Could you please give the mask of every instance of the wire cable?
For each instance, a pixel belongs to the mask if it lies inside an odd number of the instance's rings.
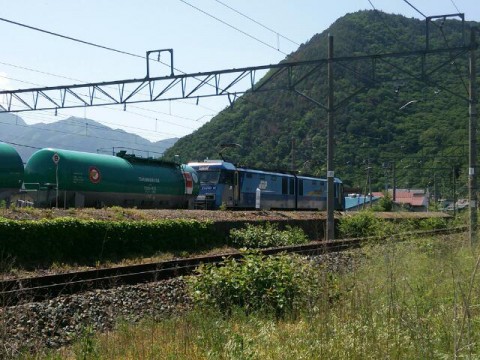
[[[6,143],[11,145],[23,147],[35,149],[40,150],[38,149],[42,149],[40,147],[36,147],[34,146],[21,144],[13,142],[11,142],[3,140],[0,139],[0,142]]]
[[[398,37],[397,33],[393,31],[391,27],[385,19],[381,16],[382,12],[377,9],[374,5],[371,0],[367,0],[373,9],[375,13],[382,22],[386,27],[389,32],[395,39],[398,44],[402,44],[402,47],[406,49],[410,49],[410,48],[409,44],[403,44]]]
[[[0,64],[1,64],[39,73],[51,76],[68,79],[73,81],[84,82],[84,81],[78,79],[70,78],[63,76],[45,72],[29,68],[23,67],[2,62]],[[133,108],[145,111],[153,112],[158,114],[165,115],[189,121],[196,122],[196,119],[189,118],[171,114],[155,110],[152,110],[140,107],[141,106],[130,105],[131,108]],[[42,85],[17,79],[5,76],[0,74],[0,77],[9,80],[39,87],[44,86]],[[188,127],[178,124],[166,121],[165,119],[160,121],[165,123],[194,130],[194,128]],[[130,113],[152,119],[152,117],[144,115],[127,110],[121,110]],[[118,110],[118,109],[108,106],[103,106],[110,110]],[[193,105],[187,102],[182,102],[191,105]],[[153,118],[153,119],[158,120],[158,118]],[[85,94],[82,95],[86,96]]]
[[[459,14],[460,12],[461,14],[461,12],[454,1],[455,0],[450,0],[453,5]]]
[[[77,42],[103,49],[134,57],[145,59],[146,57],[135,54],[105,46],[86,41],[75,38],[57,33],[39,28],[14,21],[4,18],[0,17],[0,21],[6,22],[12,24],[33,30],[48,34],[54,36]]]
[[[268,47],[285,55],[289,55],[288,54],[282,51],[250,34],[236,27],[217,17],[203,10],[184,0],[178,0],[181,2],[206,15],[206,16],[210,17],[223,24],[233,29],[254,40]]]
[[[289,38],[270,28],[250,17],[237,10],[230,6],[219,0],[214,0],[218,3],[251,21],[269,31],[286,40],[298,46],[300,46],[301,45],[297,42]]]
[[[407,0],[402,0],[406,3],[417,12],[425,18],[427,18],[427,16],[419,10]]]

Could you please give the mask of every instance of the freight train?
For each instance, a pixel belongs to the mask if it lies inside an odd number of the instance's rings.
[[[13,147],[7,144],[0,142],[0,202],[4,203],[7,207],[10,203],[13,195],[18,193],[23,181],[24,175],[24,169],[21,157]]]
[[[13,147],[0,142],[0,202],[5,202],[7,206],[13,201],[37,207],[96,207],[115,206],[145,208],[181,208],[214,209],[224,208],[239,209],[255,209],[326,210],[327,183],[325,179],[286,172],[268,171],[236,166],[222,160],[214,160],[202,162],[194,162],[184,165],[157,159],[141,158],[121,152],[114,156],[50,148],[40,150],[34,153],[24,167],[20,157]],[[344,210],[343,183],[338,179],[334,179],[334,202],[336,210]]]
[[[39,150],[32,155],[25,166],[24,185],[25,191],[31,192],[35,205],[41,207],[95,207],[114,206],[148,208],[187,208],[193,206],[193,201],[198,192],[198,179],[194,170],[188,166],[151,158],[141,158],[121,152],[115,156],[48,148]]]
[[[200,191],[195,201],[195,207],[203,209],[218,209],[222,207],[236,209],[253,209],[257,208],[264,209],[313,210],[326,210],[327,198],[327,179],[308,176],[301,176],[294,173],[265,171],[235,166],[231,163],[220,160],[206,160],[202,162],[192,162],[187,164],[197,172],[200,183]],[[340,179],[334,178],[334,208],[339,211],[344,209],[343,185]]]

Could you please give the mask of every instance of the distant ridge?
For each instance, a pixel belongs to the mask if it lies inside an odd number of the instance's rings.
[[[96,153],[111,154],[123,149],[144,157],[158,157],[176,142],[178,138],[167,139],[156,142],[152,142],[135,134],[129,133],[119,129],[112,129],[93,120],[73,117],[47,124],[43,123],[28,125],[20,116],[8,113],[0,114],[0,140],[12,144],[18,151],[24,162],[39,148],[49,147]]]

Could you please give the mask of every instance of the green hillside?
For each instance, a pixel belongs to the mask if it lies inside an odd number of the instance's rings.
[[[367,90],[348,100],[335,112],[335,174],[351,187],[365,188],[367,167],[371,168],[373,190],[381,190],[387,185],[392,186],[392,163],[395,162],[397,187],[433,188],[434,178],[439,192],[448,197],[452,187],[454,168],[457,168],[457,186],[460,196],[465,189],[468,155],[468,103],[455,94],[468,98],[468,54],[450,62],[451,53],[426,58],[425,66],[430,84],[414,80],[407,73],[419,74],[421,66],[419,59],[407,58],[394,60],[395,67],[382,62],[377,68],[376,81],[372,81],[370,61],[335,63],[335,102],[346,98],[359,88],[367,86]],[[178,153],[182,161],[217,158],[222,143],[237,143],[242,147],[228,148],[223,153],[226,158],[234,162],[262,168],[290,169],[323,176],[326,172],[327,115],[325,110],[291,91],[274,91],[270,92],[246,94],[237,101],[232,108],[227,108],[198,130],[178,141],[165,155],[169,158]],[[327,58],[327,34],[333,34],[335,57],[410,51],[425,48],[425,21],[373,11],[362,11],[341,17],[331,27],[300,46],[298,50],[287,57],[285,62]],[[460,21],[448,20],[431,26],[430,48],[444,48],[462,45],[462,27]],[[326,105],[327,87],[326,66],[300,83],[297,89]],[[468,43],[470,23],[463,29]],[[439,67],[438,71],[429,73]]]

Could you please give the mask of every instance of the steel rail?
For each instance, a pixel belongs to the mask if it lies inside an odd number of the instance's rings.
[[[240,252],[233,252],[210,256],[201,256],[190,258],[127,266],[81,271],[59,274],[6,280],[0,281],[0,305],[5,306],[12,306],[26,302],[41,301],[54,298],[63,295],[70,295],[96,289],[106,289],[126,285],[131,285],[159,281],[190,274],[201,264],[221,264],[226,258],[239,259],[245,256]],[[324,254],[342,251],[359,247],[367,242],[378,241],[386,237],[368,237],[325,241],[315,241],[308,244],[264,249],[258,252],[267,255],[273,255],[281,253],[314,254]],[[448,234],[467,231],[467,227],[429,231],[419,231],[394,235],[394,238],[399,237],[403,238],[408,236]]]

